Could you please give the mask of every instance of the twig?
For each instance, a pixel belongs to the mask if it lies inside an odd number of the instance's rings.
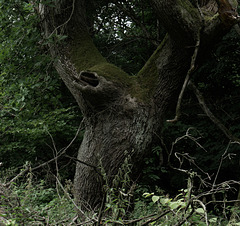
[[[202,206],[202,207],[204,211],[205,221],[207,226],[209,226],[208,217],[206,207],[203,203],[203,202],[197,199],[192,201],[197,202]]]
[[[158,220],[170,212],[172,211],[168,210],[164,212],[160,215],[154,218],[152,218],[148,220],[142,224],[140,225],[144,226],[142,225],[147,225],[152,222]]]
[[[142,224],[140,224],[142,225],[140,226],[145,225],[151,222],[159,219],[168,213],[172,211],[169,210],[167,211],[166,211],[160,215],[159,215],[156,213],[145,216],[142,217],[137,219],[131,220],[123,220],[123,224],[126,225],[131,225],[141,221],[154,216],[158,216],[157,217],[149,219],[149,220]],[[113,220],[108,220],[109,223],[120,223]]]
[[[82,126],[83,124],[85,119],[83,119],[80,124],[76,133],[74,137],[71,141],[65,148],[61,149],[58,155],[52,159],[40,165],[33,168],[32,167],[32,171],[35,170],[36,170],[43,167],[48,164],[54,161],[58,158],[62,156],[62,155],[66,153],[66,151],[73,143],[76,139],[79,134],[80,130],[81,132]]]
[[[200,44],[200,39],[202,31],[204,28],[204,17],[201,9],[199,6],[198,0],[196,0],[196,5],[200,15],[202,19],[202,25],[199,30],[196,39],[197,37],[197,39],[194,52],[191,59],[190,69],[188,71],[182,87],[181,91],[179,95],[177,104],[176,109],[176,113],[175,118],[171,120],[167,120],[167,122],[173,123],[177,121],[178,121],[179,118],[181,113],[180,110],[183,97],[184,93],[189,81],[190,77],[190,75],[194,72],[195,68],[195,63],[198,55]]]
[[[180,226],[184,224],[193,214],[194,212],[194,208],[192,204],[192,209],[188,216],[187,216],[180,222],[175,226]]]
[[[30,166],[27,166],[27,168],[19,173],[19,174],[9,181],[8,183],[4,184],[3,185],[3,186],[8,187],[9,186],[20,177],[22,176],[30,170]]]
[[[96,172],[97,173],[101,176],[103,175],[98,171],[98,167],[83,161],[78,159],[74,157],[68,156],[70,155],[65,154],[65,156],[80,163],[81,163],[94,169]]]
[[[97,221],[96,226],[99,226],[101,223],[101,221],[103,213],[103,209],[105,205],[106,195],[107,194],[104,194],[102,200],[101,205],[99,209],[98,217]]]
[[[190,77],[190,76],[193,72],[195,68],[195,62],[198,54],[200,43],[200,32],[199,30],[198,40],[197,38],[195,49],[193,55],[191,59],[191,63],[190,68],[188,71],[182,87],[181,91],[179,95],[177,104],[176,109],[176,114],[174,119],[168,120],[166,121],[172,123],[173,123],[177,122],[179,118],[181,113],[180,110],[183,97],[184,93],[189,81]]]
[[[186,213],[190,205],[191,207],[193,203],[192,197],[191,199],[192,196],[192,194],[194,179],[195,173],[193,172],[189,172],[188,175],[187,190],[188,190],[187,193],[187,198],[186,196],[187,204],[185,209],[185,213]]]
[[[225,203],[223,202],[228,203],[234,203],[239,202],[240,204],[240,200],[238,199],[236,200],[228,200],[230,201],[226,200],[220,200],[222,201],[218,200],[210,201],[207,203],[205,204],[208,205],[212,203]]]
[[[225,159],[225,155],[226,155],[230,146],[231,142],[229,142],[226,149],[222,155],[221,158],[219,166],[215,177],[214,181],[212,185],[212,187],[213,189],[216,183],[216,181],[218,177],[222,164],[224,159]]]
[[[59,172],[58,163],[57,159],[58,161],[57,155],[58,157],[58,153],[55,142],[52,135],[51,134],[47,129],[47,132],[49,135],[51,139],[53,147],[53,155],[55,160],[56,172],[56,177],[59,177]],[[57,181],[56,184],[56,189],[59,199],[61,199],[61,197],[59,191]]]
[[[227,137],[232,141],[238,142],[240,145],[240,139],[232,135],[232,133],[221,123],[219,119],[217,119],[207,106],[206,104],[203,96],[197,88],[193,83],[194,82],[190,81],[188,83],[189,88],[193,90],[198,100],[200,105],[203,110],[211,120],[226,136]]]
[[[82,125],[84,121],[84,119],[83,119],[80,124],[78,129],[74,137],[70,143],[64,148],[62,149],[58,155],[59,156],[54,157],[54,158],[49,160],[49,161],[43,163],[33,168],[31,168],[31,171],[34,171],[45,166],[54,161],[64,154],[65,154],[66,150],[70,147],[77,137],[82,127]],[[20,177],[25,174],[29,171],[30,167],[27,167],[26,169],[21,172],[7,183],[5,184],[3,185],[7,187],[9,186]]]
[[[211,179],[210,175],[199,167],[195,162],[193,158],[187,153],[181,154],[183,153],[176,152],[174,153],[175,157],[179,160],[180,166],[179,168],[177,168],[171,165],[170,160],[171,157],[173,153],[174,146],[181,140],[187,138],[193,141],[198,146],[203,149],[203,150],[207,152],[203,146],[198,142],[197,141],[198,138],[193,137],[190,133],[190,130],[195,128],[190,127],[186,132],[186,134],[182,136],[177,138],[172,144],[172,146],[169,154],[168,155],[168,163],[170,166],[170,167],[174,169],[188,174],[189,172],[189,170],[184,170],[180,168],[181,166],[183,161],[181,160],[179,156],[183,157],[184,158],[194,165],[197,169],[207,176],[209,180]]]
[[[218,193],[222,193],[223,190],[228,190],[232,188],[231,185],[233,184],[237,185],[236,184],[240,185],[240,182],[239,181],[229,180],[214,186],[214,188],[211,188],[211,190],[204,192],[196,196],[195,199],[200,199],[202,197]],[[210,203],[215,202],[219,202],[214,200],[215,201],[210,201],[210,202],[205,205],[208,205]],[[225,201],[228,202],[232,202],[231,200],[229,201]],[[224,201],[219,201],[222,202]]]
[[[57,182],[63,191],[66,195],[68,199],[72,202],[76,209],[89,220],[91,220],[91,223],[93,219],[91,219],[87,216],[85,214],[76,204],[72,198],[70,197],[69,193],[65,190],[63,186],[60,182],[58,178],[54,175],[55,178]]]
[[[190,163],[194,165],[199,171],[206,175],[209,180],[211,180],[211,179],[210,175],[198,166],[195,161],[193,157],[188,154],[190,153],[182,153],[184,154],[177,152],[176,151],[175,155],[180,162],[180,157],[177,156],[180,156],[185,159]]]
[[[136,223],[147,218],[152,217],[158,214],[155,213],[153,214],[149,214],[151,215],[146,216],[136,219],[126,222],[125,223],[124,221],[125,225]]]
[[[72,6],[72,10],[70,15],[68,19],[66,20],[68,21],[66,21],[62,24],[55,28],[52,32],[47,38],[48,39],[60,28],[67,24],[71,19],[73,15],[75,8],[75,0],[73,0]]]

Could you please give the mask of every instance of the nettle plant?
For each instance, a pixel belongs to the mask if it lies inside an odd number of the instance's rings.
[[[176,224],[182,222],[182,224],[187,223],[200,223],[202,222],[204,226],[204,218],[206,222],[208,220],[207,215],[206,209],[202,202],[198,200],[191,200],[192,196],[189,200],[189,194],[188,189],[182,189],[179,194],[176,197],[172,198],[167,197],[169,196],[160,195],[156,195],[153,193],[145,193],[142,195],[146,198],[152,197],[151,198],[152,202],[158,205],[159,209],[162,214],[158,217],[162,216],[160,222],[165,224],[163,225],[171,225],[175,223]],[[156,220],[155,223],[157,222]]]
[[[222,216],[217,216],[210,212],[207,208],[207,203],[203,202],[205,196],[210,194],[213,196],[217,193],[224,193],[223,185],[221,191],[220,187],[216,189],[212,189],[211,191],[200,194],[193,194],[192,187],[193,189],[192,183],[190,177],[188,180],[188,188],[179,190],[179,194],[172,198],[169,197],[169,195],[158,195],[154,193],[144,193],[143,197],[147,199],[151,198],[150,203],[154,203],[158,208],[159,213],[157,218],[154,219],[154,221],[151,221],[151,225],[159,225],[160,222],[162,226],[163,225],[218,225],[222,224],[235,225],[240,225],[240,223],[235,219],[239,218],[239,211],[236,210],[239,208],[232,206],[225,206]],[[226,212],[228,211],[230,217],[230,221],[226,216]],[[224,204],[224,200],[222,203]]]

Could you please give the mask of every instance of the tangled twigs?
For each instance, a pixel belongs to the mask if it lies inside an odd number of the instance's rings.
[[[40,168],[44,167],[50,163],[54,162],[55,161],[59,158],[66,153],[67,149],[71,146],[76,139],[79,133],[83,127],[84,119],[83,119],[80,124],[78,129],[74,137],[70,143],[64,148],[58,152],[56,156],[48,161],[41,164],[35,167],[31,168],[30,169],[30,165],[27,165],[24,170],[23,170],[17,175],[8,182],[3,185],[6,187],[8,187],[19,178],[29,172],[29,170],[34,171]],[[51,138],[54,146],[54,143],[52,137]]]
[[[74,206],[77,210],[78,211],[82,214],[86,216],[87,220],[93,221],[92,220],[94,219],[91,219],[87,216],[85,214],[77,205],[74,201],[70,196],[68,192],[66,191],[61,183],[58,178],[58,177],[55,176],[55,178],[58,184],[61,188],[67,197],[73,204]],[[94,222],[96,221],[95,219]]]
[[[158,217],[151,218],[145,222],[140,225],[149,225],[150,223],[158,220],[169,213],[170,212],[172,211],[168,210],[162,213],[163,214],[156,216]]]
[[[30,165],[27,165],[25,169],[23,170],[17,175],[8,182],[9,183],[3,184],[4,187],[8,187],[19,178],[25,174],[29,172],[30,168]]]

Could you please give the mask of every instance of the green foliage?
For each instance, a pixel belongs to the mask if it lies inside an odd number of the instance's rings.
[[[110,213],[108,218],[105,223],[109,221],[117,221],[120,223],[125,218],[126,218],[129,213],[130,209],[132,196],[134,191],[134,185],[131,185],[130,175],[131,173],[131,169],[132,167],[130,163],[130,156],[127,156],[124,162],[119,170],[117,174],[114,178],[112,182],[112,186],[110,186],[110,184],[104,172],[102,172],[103,178],[105,180],[105,184],[104,189],[106,194],[105,195],[106,197],[105,210],[103,210],[107,213]]]
[[[164,172],[164,168],[161,167],[162,161],[162,153],[163,151],[161,147],[159,146],[153,147],[151,155],[145,158],[144,161],[143,176],[143,180],[149,184],[155,184],[156,181],[160,179],[159,175],[157,174],[160,172]]]
[[[98,221],[108,225],[124,225],[129,224],[140,225],[148,223],[148,225],[176,225],[182,223],[182,225],[206,225],[206,221],[210,226],[219,225],[238,225],[240,221],[240,213],[238,207],[225,206],[220,215],[214,214],[207,210],[206,206],[199,197],[203,197],[201,193],[192,193],[193,188],[191,182],[193,178],[189,178],[188,189],[182,189],[174,196],[164,195],[165,192],[157,188],[155,193],[144,192],[141,198],[134,192],[135,184],[131,184],[129,177],[131,173],[131,166],[128,162],[130,158],[126,158],[125,162],[119,171],[118,175],[114,179],[113,185],[118,187],[111,187],[106,184],[105,188],[106,194],[106,203],[105,208],[101,209],[103,215],[99,220],[95,217],[100,213],[92,213],[90,217],[94,222]],[[48,187],[45,181],[36,182],[34,179],[34,174],[30,171],[26,177],[24,178],[26,182],[11,184],[11,187],[7,188],[0,181],[0,189],[1,193],[0,200],[0,214],[4,218],[8,225],[68,225],[76,220],[76,214],[74,205],[71,199],[72,185],[71,181],[65,181],[64,192],[59,191],[58,187],[54,188]],[[230,216],[230,220],[226,216],[226,212]]]
[[[189,197],[189,189],[182,189],[180,193],[173,198],[169,198],[168,196],[164,195],[156,195],[153,193],[144,193],[143,196],[147,199],[151,198],[150,204],[152,211],[157,209],[157,211],[161,217],[156,220],[151,222],[151,225],[176,225],[181,223],[183,225],[220,225],[218,224],[224,225],[230,224],[234,222],[237,226],[240,221],[235,219],[239,218],[237,217],[233,219],[229,220],[221,216],[217,216],[212,214],[208,212],[205,205],[201,201],[197,199],[197,196],[191,195]],[[138,203],[134,212],[141,208]],[[230,210],[230,215],[233,214],[236,208]],[[146,201],[142,206],[146,205]]]
[[[37,162],[45,161],[52,157],[52,152],[48,147],[52,145],[49,133],[50,133],[58,145],[62,147],[66,146],[74,136],[80,121],[81,115],[75,103],[69,92],[65,87],[53,67],[53,61],[46,50],[46,46],[47,42],[43,44],[41,34],[38,28],[38,19],[35,12],[33,3],[29,3],[26,1],[12,0],[10,1],[0,1],[0,8],[1,12],[0,17],[1,22],[0,37],[0,118],[0,158],[5,168],[14,166],[17,167],[24,164],[27,161]],[[71,146],[72,150],[78,148],[77,146]]]
[[[40,181],[40,183],[36,183],[32,181],[32,177],[29,173],[28,181],[19,185],[15,184],[11,189],[4,190],[4,194],[0,198],[0,207],[3,212],[2,216],[7,220],[7,225],[42,225],[51,224],[49,225],[67,224],[71,223],[72,220],[76,214],[72,202],[63,195],[58,193],[56,189],[46,187],[45,181]],[[68,187],[68,183],[66,183],[66,187]]]

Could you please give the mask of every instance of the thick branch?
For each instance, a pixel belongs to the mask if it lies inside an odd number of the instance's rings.
[[[55,38],[56,35],[66,35],[69,37],[63,42],[59,43],[57,40],[49,43],[52,56],[57,59],[55,62],[55,67],[63,80],[75,98],[85,116],[91,115],[102,110],[112,104],[117,98],[121,96],[124,90],[131,87],[133,83],[128,81],[130,80],[127,74],[120,69],[113,65],[108,63],[95,46],[88,32],[86,20],[86,14],[85,5],[83,0],[76,1],[58,0],[55,8],[45,5],[41,7],[41,15],[44,19],[43,28],[46,38]]]
[[[220,18],[222,22],[227,28],[230,27],[230,28],[234,25],[238,23],[238,14],[236,8],[237,8],[237,4],[236,3],[235,7],[227,0],[216,0],[216,1],[218,5],[218,11]]]
[[[159,18],[160,23],[164,26],[173,40],[179,44],[187,46],[196,44],[196,39],[198,32],[201,25],[202,20],[197,8],[192,5],[189,0],[178,0],[174,1],[164,0],[160,1],[156,0],[152,0],[152,2]]]

